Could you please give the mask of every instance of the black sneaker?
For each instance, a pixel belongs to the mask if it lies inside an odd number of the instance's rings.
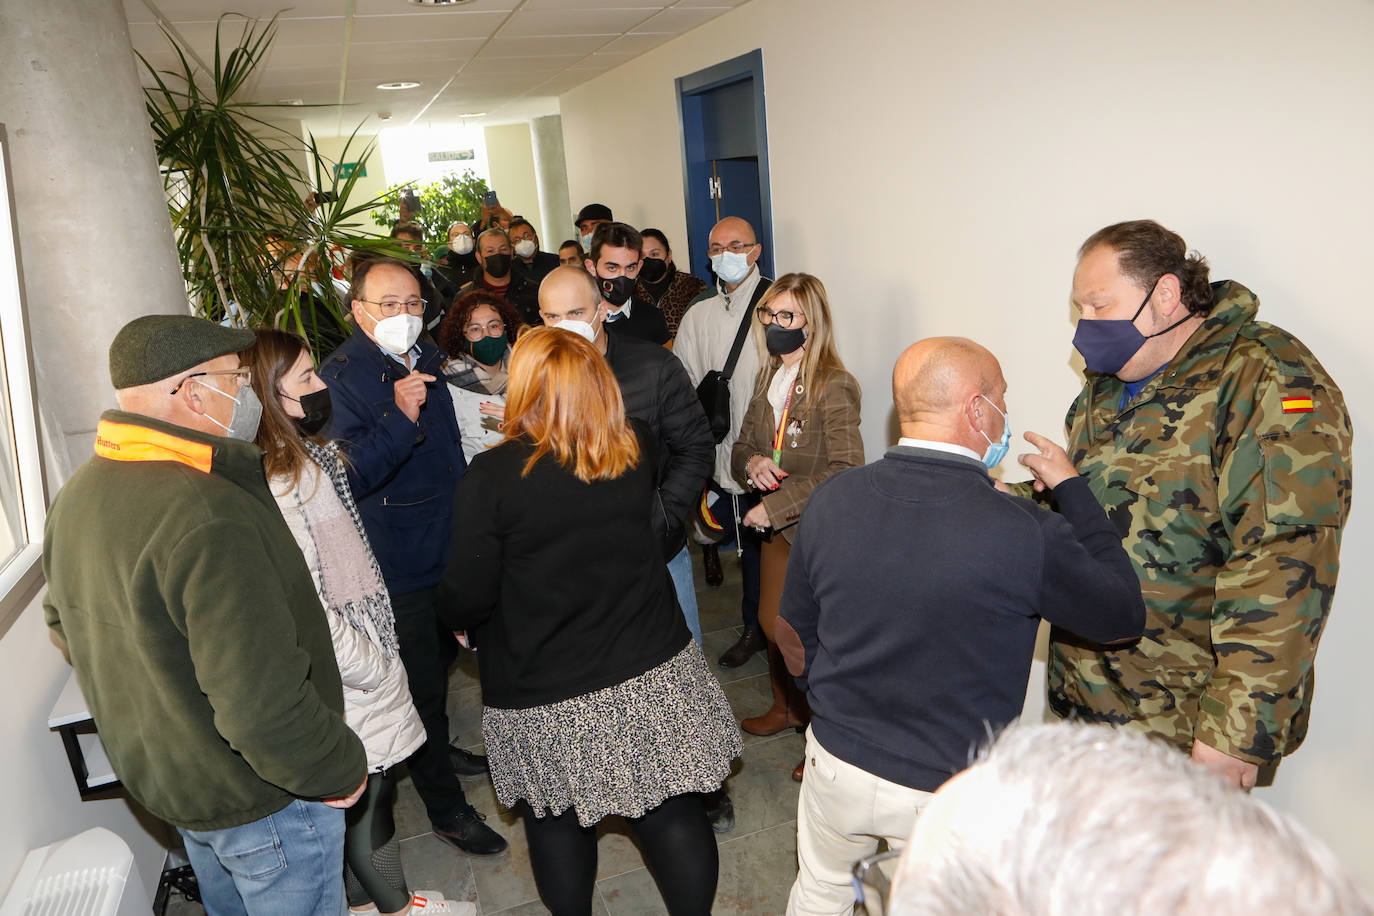
[[[733,830],[735,826],[734,805],[723,787],[703,796],[707,812],[714,833],[727,833]]]
[[[473,753],[459,747],[450,745],[449,750],[449,757],[451,765],[455,773],[460,776],[475,776],[489,773],[488,760],[486,756]]]
[[[468,805],[453,815],[432,823],[433,834],[439,839],[472,856],[495,856],[507,852],[508,842],[484,823],[486,817]]]

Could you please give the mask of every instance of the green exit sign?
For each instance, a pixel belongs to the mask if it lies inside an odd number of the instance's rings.
[[[348,179],[356,170],[359,178],[367,176],[365,162],[350,162],[348,163],[339,163],[334,165],[334,177],[337,179]]]

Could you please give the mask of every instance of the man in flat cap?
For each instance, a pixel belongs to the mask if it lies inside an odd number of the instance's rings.
[[[254,335],[189,316],[139,317],[121,330],[110,347],[110,368],[119,408],[101,415],[93,458],[76,471],[53,501],[44,536],[45,618],[70,659],[117,776],[139,804],[179,829],[210,913],[340,914],[344,907],[342,872],[344,813],[365,787],[365,756],[360,742],[344,721],[340,674],[310,572],[267,487],[260,450],[252,444],[260,411],[237,353],[253,344]]]

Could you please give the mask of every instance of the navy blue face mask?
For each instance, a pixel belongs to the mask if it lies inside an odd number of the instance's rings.
[[[1115,319],[1079,320],[1072,344],[1084,358],[1086,369],[1091,372],[1115,375],[1138,352],[1148,339],[1162,335],[1174,329],[1191,318],[1191,313],[1185,313],[1183,318],[1166,328],[1151,335],[1143,335],[1134,323],[1149,302],[1158,283],[1158,278],[1131,319]]]

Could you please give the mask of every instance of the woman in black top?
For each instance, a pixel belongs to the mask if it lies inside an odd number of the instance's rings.
[[[457,491],[449,563],[440,586],[444,620],[477,647],[483,698],[483,731],[494,785],[501,804],[521,809],[541,901],[555,914],[590,914],[596,868],[596,823],[612,813],[625,816],[633,828],[671,914],[708,914],[716,891],[717,846],[699,794],[718,788],[742,747],[730,708],[684,623],[650,518],[654,499],[652,437],[647,428],[626,419],[619,387],[600,353],[577,334],[541,327],[527,333],[511,351],[504,443],[474,458]]]

